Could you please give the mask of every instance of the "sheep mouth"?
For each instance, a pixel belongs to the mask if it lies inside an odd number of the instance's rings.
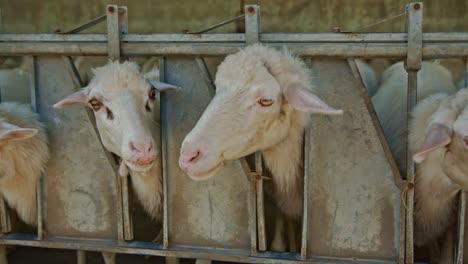
[[[218,170],[224,166],[224,164],[225,163],[221,162],[219,163],[210,169],[204,171],[192,173],[189,173],[187,174],[192,180],[197,181],[201,181],[206,180],[212,177]]]
[[[139,171],[145,171],[149,170],[155,163],[153,158],[152,160],[143,164],[128,160],[125,160],[125,162],[132,170]]]

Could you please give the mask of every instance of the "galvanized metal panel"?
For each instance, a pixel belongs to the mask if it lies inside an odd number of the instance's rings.
[[[116,194],[116,185],[114,173],[104,153],[98,138],[88,118],[84,107],[80,106],[59,110],[51,107],[54,103],[77,90],[70,67],[62,57],[54,56],[36,57],[35,65],[36,69],[36,83],[37,109],[47,127],[50,141],[51,157],[45,174],[44,215],[44,226],[47,236],[66,237],[85,237],[92,238],[117,239]]]
[[[359,85],[345,60],[313,60],[312,66],[315,77],[319,84],[317,88],[317,95],[333,106],[344,109],[344,115],[330,117],[313,115],[311,134],[309,189],[309,209],[308,256],[319,256],[365,258],[389,260],[398,260],[400,217],[400,193],[394,182],[392,172],[364,101],[359,90]]]
[[[178,162],[180,146],[185,136],[194,126],[213,96],[215,91],[213,86],[205,71],[201,68],[194,58],[180,57],[165,58],[163,81],[182,87],[175,92],[168,92],[162,96],[162,123],[166,157],[165,162],[165,167],[167,175],[168,198],[168,224],[169,246],[181,245],[185,246],[244,249],[250,251],[249,207],[249,194],[251,186],[239,161],[227,162],[219,172],[209,180],[198,182],[192,180],[178,167]]]

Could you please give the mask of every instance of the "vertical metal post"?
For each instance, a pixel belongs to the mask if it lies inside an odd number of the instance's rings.
[[[457,264],[462,264],[464,256],[464,233],[466,217],[466,193],[463,191],[461,191],[459,196],[458,209],[458,222],[457,229],[456,244],[457,246],[455,256],[456,256],[455,260]],[[464,63],[465,61],[465,74],[464,87],[468,87],[468,58],[465,58]]]
[[[106,9],[107,21],[108,47],[108,57],[112,60],[120,60],[120,45],[121,35],[128,33],[128,24],[127,7],[119,7],[116,5],[107,5]],[[122,177],[116,174],[117,182],[117,195],[118,199],[117,204],[118,214],[117,212],[118,219],[117,223],[118,233],[118,238],[120,242],[133,239],[132,219],[129,206],[128,185],[128,177]]]
[[[9,212],[5,201],[1,195],[0,196],[0,234],[7,233],[11,232],[11,225]],[[1,251],[0,252],[0,257],[1,257],[4,253],[6,258],[6,251],[4,246],[0,246]],[[1,11],[0,14],[0,34],[2,31],[2,26]],[[1,102],[2,98],[0,93],[0,104]]]
[[[422,57],[422,17],[423,2],[409,3],[406,7],[407,18],[406,29],[408,35],[407,58],[405,62],[405,67],[408,74],[407,105],[406,119],[407,123],[407,128],[410,121],[410,115],[417,102],[417,72],[421,69]],[[414,199],[414,165],[408,144],[409,141],[407,136],[406,147],[407,145],[406,158],[406,176],[408,192],[407,190],[406,232],[406,263],[414,263],[414,247],[413,238],[414,234],[413,221]]]
[[[311,142],[310,138],[311,136],[310,129],[306,128],[304,132],[304,155],[303,159],[304,165],[304,176],[303,174],[304,179],[303,188],[304,188],[303,195],[303,213],[301,241],[301,258],[306,260],[307,256],[308,246],[307,244],[308,238],[308,233],[309,219],[308,215],[309,209],[309,194],[310,190],[309,189],[310,161],[310,148]]]
[[[167,141],[166,143],[167,138],[165,130],[161,127],[161,151],[163,183],[163,248],[167,249],[169,245],[168,230],[168,187],[167,166],[168,168],[167,159],[167,153],[168,155],[167,146]],[[165,80],[165,59],[161,56],[159,65],[160,73],[160,79],[163,83]],[[161,100],[160,107],[161,108],[160,113],[160,117],[161,123],[164,123],[163,120],[165,117],[165,113],[163,113],[163,109],[165,109],[162,104],[166,104],[166,97],[165,93],[161,93],[160,96]]]
[[[251,181],[251,190],[249,200],[249,225],[251,233],[251,253],[254,254],[257,252],[257,234],[258,236],[258,249],[262,251],[266,251],[266,237],[265,232],[263,188],[263,177],[257,177],[256,179]],[[245,32],[246,44],[250,45],[259,42],[259,34],[261,29],[260,22],[260,7],[257,5],[244,5],[245,21]],[[262,160],[261,153],[257,152],[255,155],[255,169],[258,174],[262,176]]]
[[[82,250],[77,250],[77,264],[86,264],[86,252]]]

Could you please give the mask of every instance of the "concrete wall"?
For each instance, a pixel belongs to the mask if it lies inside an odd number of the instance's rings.
[[[262,27],[264,32],[328,32],[334,27],[340,27],[345,30],[353,30],[397,14],[404,12],[404,7],[408,0],[292,0],[285,1],[281,0],[156,0],[87,0],[74,1],[53,0],[0,0],[0,7],[5,31],[19,33],[44,33],[51,32],[56,28],[67,29],[104,14],[106,4],[112,3],[128,6],[129,10],[129,24],[130,32],[137,33],[159,33],[180,32],[184,29],[198,30],[235,16],[239,14],[241,5],[253,3],[262,5]],[[468,0],[434,0],[424,1],[424,31],[466,31],[466,15],[468,11]],[[403,15],[397,19],[366,30],[370,31],[385,32],[391,31],[398,32],[403,30],[405,18]],[[236,25],[232,24],[214,32],[236,32]],[[104,32],[106,28],[102,25],[89,32]]]

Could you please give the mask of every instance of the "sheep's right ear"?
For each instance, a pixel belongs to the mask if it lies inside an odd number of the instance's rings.
[[[37,134],[38,130],[37,129],[29,128],[22,128],[12,124],[4,122],[0,122],[0,140],[22,140],[30,138]]]
[[[173,85],[157,81],[153,80],[147,80],[150,84],[153,87],[159,92],[163,92],[172,90],[176,90],[178,87]]]
[[[61,108],[72,105],[77,104],[82,104],[86,105],[87,103],[88,88],[85,88],[68,96],[58,102],[53,105],[54,108]]]
[[[287,100],[295,109],[306,112],[316,113],[328,115],[338,115],[343,114],[343,110],[338,110],[333,108],[320,99],[319,97],[313,94],[300,84],[292,84],[287,86],[283,92],[283,94]]]
[[[447,145],[451,142],[451,136],[452,134],[450,128],[443,124],[435,123],[430,126],[428,131],[426,133],[423,145],[420,150],[416,152],[413,156],[413,160],[417,163],[421,163],[426,159],[428,154],[437,149],[443,147]]]

